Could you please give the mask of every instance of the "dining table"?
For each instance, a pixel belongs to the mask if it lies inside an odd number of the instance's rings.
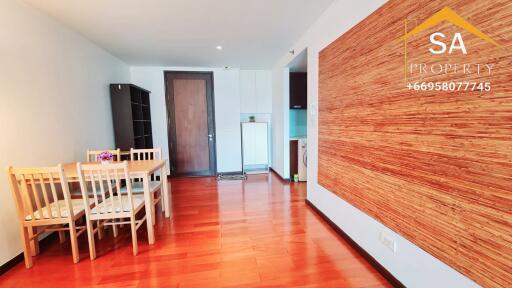
[[[144,194],[148,239],[149,244],[154,244],[155,240],[154,229],[153,224],[154,222],[152,210],[156,208],[152,204],[152,199],[149,190],[149,182],[153,174],[159,174],[160,176],[162,195],[162,201],[164,201],[164,212],[166,218],[170,218],[171,213],[170,208],[170,188],[167,181],[166,160],[126,160],[128,163],[128,174],[131,179],[142,179],[144,190]],[[63,164],[63,168],[68,182],[79,182],[79,177],[77,169],[77,162]],[[89,164],[97,164],[97,162],[80,162],[84,165]]]

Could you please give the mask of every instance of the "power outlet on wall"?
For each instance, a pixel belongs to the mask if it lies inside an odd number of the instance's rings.
[[[387,235],[382,232],[381,232],[379,236],[379,240],[380,242],[394,253],[396,253],[397,248],[396,241],[388,235]]]

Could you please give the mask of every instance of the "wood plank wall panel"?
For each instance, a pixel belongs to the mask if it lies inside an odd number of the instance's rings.
[[[512,1],[458,1],[454,0],[434,1],[415,1],[391,0],[323,50],[320,54],[319,97],[319,157],[318,178],[321,185],[400,234],[434,256],[485,287],[512,287],[512,42]],[[399,39],[405,32],[404,21],[419,24],[446,6],[504,46],[499,48],[445,21],[407,41],[408,62],[427,63],[496,63],[491,79],[492,92],[443,92],[411,91],[405,87],[404,72],[404,42]],[[427,49],[432,46],[428,40],[429,34],[439,30],[451,37],[454,32],[461,32],[468,50],[468,56],[457,53],[447,56],[432,56]],[[487,75],[464,76],[460,75],[429,76],[422,78],[409,74],[409,82],[422,81],[461,80],[490,81]],[[407,31],[413,30],[414,24],[409,24]]]

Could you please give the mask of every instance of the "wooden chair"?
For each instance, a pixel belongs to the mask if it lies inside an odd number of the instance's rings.
[[[102,153],[103,152],[110,152],[114,157],[113,161],[121,161],[121,152],[119,148],[118,148],[114,150],[87,150],[86,155],[86,162],[100,162],[100,160],[98,160],[98,155]],[[82,195],[80,189],[73,189],[71,192],[72,197],[82,197]],[[98,222],[98,228],[99,226],[98,237],[100,239],[102,239],[103,233],[103,228],[101,225],[99,220]],[[117,237],[117,226],[113,226],[113,232],[115,237]],[[89,198],[93,198],[92,191],[90,189],[89,194]],[[97,190],[99,190],[99,186],[96,186]]]
[[[105,151],[108,152],[112,153],[114,157],[113,161],[120,161],[121,159],[121,153],[119,148],[115,150],[87,150],[86,155],[86,162],[100,162],[98,159],[98,155]],[[81,193],[80,189],[75,189],[78,187],[73,187],[73,188],[70,193],[71,193],[72,198],[76,198],[81,197]],[[89,191],[90,194],[89,197],[92,198],[92,191]],[[100,234],[100,240],[101,238],[101,232]]]
[[[32,257],[39,253],[38,240],[38,236],[47,231],[59,231],[59,236],[62,242],[65,240],[64,231],[69,230],[72,250],[73,262],[75,263],[79,262],[79,255],[77,237],[86,230],[86,226],[77,226],[76,221],[80,219],[85,213],[85,207],[88,207],[88,201],[80,199],[71,199],[67,180],[61,165],[60,164],[56,167],[36,168],[8,168],[8,175],[11,189],[16,206],[19,220],[21,225],[21,236],[24,242],[24,253],[25,265],[28,269],[33,266]],[[41,227],[45,228],[37,231],[36,227]]]
[[[132,161],[143,160],[161,160],[162,158],[162,152],[161,148],[145,149],[135,149],[131,148],[130,151],[130,158]]]
[[[161,148],[145,149],[136,149],[130,148],[130,160],[134,161],[153,160],[162,160],[162,152]],[[151,179],[149,183],[149,188],[151,195],[151,199],[153,204],[152,208],[153,222],[155,219],[155,214],[156,206],[160,201],[162,205],[162,212],[164,212],[164,202],[162,199],[162,191],[158,197],[155,197],[156,191],[161,191],[161,182],[156,180],[156,175],[152,175]],[[144,192],[142,179],[137,179],[137,181],[132,183],[132,189],[133,193],[139,194]],[[125,192],[125,188],[121,188],[121,193]]]
[[[104,225],[109,225],[130,224],[131,228],[133,251],[134,256],[138,254],[137,236],[136,232],[146,219],[146,215],[141,219],[136,221],[136,215],[144,206],[144,195],[133,195],[131,182],[128,171],[128,163],[125,161],[121,163],[107,164],[85,164],[77,163],[77,169],[84,203],[86,203],[89,186],[93,191],[94,208],[85,207],[85,213],[87,222],[90,257],[93,261],[96,257],[94,234]],[[122,179],[126,179],[126,194],[114,193],[114,187],[119,191]],[[93,221],[102,221],[101,225],[97,229],[93,229]],[[123,220],[129,218],[129,222]],[[99,186],[99,191],[95,188]]]
[[[121,153],[119,147],[118,149],[112,150],[87,150],[86,159],[87,162],[100,162],[98,159],[98,155],[105,151],[108,152],[112,153],[114,157],[113,161],[121,161]]]

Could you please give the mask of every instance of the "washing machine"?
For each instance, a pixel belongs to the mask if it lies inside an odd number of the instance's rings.
[[[302,138],[298,140],[298,173],[299,181],[307,181],[307,140],[306,138]]]

